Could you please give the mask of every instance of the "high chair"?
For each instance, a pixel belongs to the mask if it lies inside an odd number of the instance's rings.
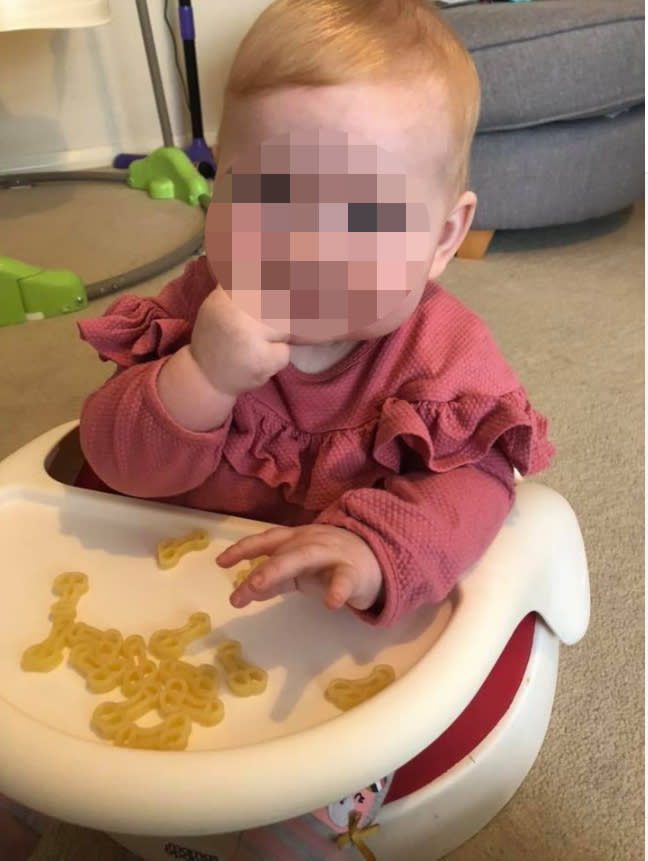
[[[257,521],[121,497],[73,486],[81,460],[75,421],[47,432],[0,463],[0,527],[5,555],[0,623],[0,791],[44,813],[106,832],[144,859],[235,859],[239,832],[300,815],[326,805],[396,770],[376,831],[365,842],[378,860],[435,861],[483,828],[515,793],[539,752],[550,719],[558,667],[559,642],[574,644],[584,636],[589,621],[589,581],[582,537],[573,509],[556,491],[534,482],[520,481],[514,507],[491,546],[440,607],[423,607],[388,630],[367,626],[345,611],[334,613],[297,594],[236,611],[227,602],[232,576],[214,564],[218,551],[242,536],[268,527]],[[23,648],[46,637],[52,578],[65,569],[87,572],[90,588],[79,604],[77,618],[97,626],[146,635],[159,628],[180,625],[197,609],[211,614],[213,632],[185,657],[196,664],[210,661],[220,638],[234,638],[269,674],[265,695],[238,701],[222,692],[226,718],[215,728],[194,727],[186,751],[158,751],[118,748],[95,737],[88,717],[101,698],[84,690],[83,683],[65,663],[50,673],[24,673],[19,666]],[[379,662],[393,665],[397,681],[352,710],[340,714],[322,694],[331,679],[365,676]],[[188,554],[175,569],[160,571],[154,557],[157,541],[200,526],[213,539],[208,551]],[[117,691],[101,699],[120,699]]]

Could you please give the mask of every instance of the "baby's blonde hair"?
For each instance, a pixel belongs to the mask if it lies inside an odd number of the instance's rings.
[[[261,13],[245,36],[235,56],[225,89],[224,118],[230,99],[249,97],[286,87],[314,87],[366,82],[396,81],[420,88],[422,99],[422,124],[427,121],[424,109],[426,90],[432,80],[440,81],[444,87],[451,122],[452,154],[446,169],[450,183],[459,193],[467,187],[471,144],[479,116],[480,92],[478,76],[468,52],[452,30],[426,0],[276,0]],[[221,124],[219,143],[224,133],[226,121]]]

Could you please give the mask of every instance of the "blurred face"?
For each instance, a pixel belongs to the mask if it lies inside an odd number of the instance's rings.
[[[258,98],[229,119],[228,149],[220,152],[219,168],[206,221],[205,248],[211,271],[240,309],[277,330],[292,344],[314,344],[377,337],[398,327],[416,308],[427,279],[436,239],[443,221],[443,202],[434,199],[433,180],[422,178],[401,125],[393,129],[387,95],[376,88],[356,87],[347,92],[341,87],[319,89],[316,94],[290,90]],[[321,124],[335,116],[339,125]],[[435,145],[428,143],[428,164]]]

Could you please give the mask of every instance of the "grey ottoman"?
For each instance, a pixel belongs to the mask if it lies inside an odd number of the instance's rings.
[[[643,195],[644,153],[644,4],[639,0],[533,0],[527,3],[499,3],[463,6],[441,12],[470,50],[482,84],[482,110],[472,153],[471,186],[479,198],[473,229],[484,233],[465,243],[464,256],[480,256],[495,229],[528,228],[578,221],[607,214],[625,207]]]

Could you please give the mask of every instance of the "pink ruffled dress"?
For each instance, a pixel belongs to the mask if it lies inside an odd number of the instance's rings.
[[[188,343],[199,307],[214,286],[204,257],[198,257],[154,299],[126,295],[115,300],[102,317],[79,323],[81,337],[117,366],[116,373],[84,402],[80,424],[81,444],[88,463],[103,482],[120,493],[288,525],[326,523],[351,530],[367,541],[381,565],[385,587],[384,602],[360,615],[372,624],[390,625],[420,604],[441,602],[461,576],[485,551],[505,519],[513,500],[513,466],[524,476],[545,468],[554,449],[546,438],[547,420],[533,409],[521,384],[500,353],[482,320],[439,286],[429,282],[415,313],[392,334],[363,342],[330,369],[309,375],[290,364],[258,389],[240,395],[227,421],[217,430],[196,433],[179,426],[165,410],[155,389],[158,373],[170,355]]]

